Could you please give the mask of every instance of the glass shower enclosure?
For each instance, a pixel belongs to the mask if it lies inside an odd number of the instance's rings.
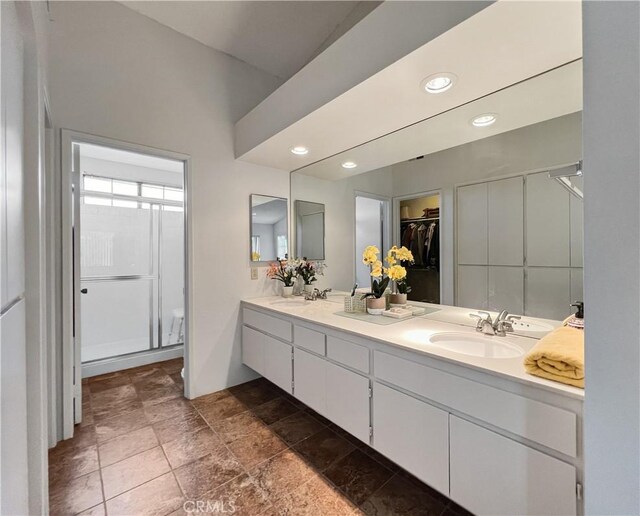
[[[87,363],[157,349],[184,344],[184,198],[182,186],[156,183],[145,180],[128,180],[97,175],[83,170],[80,210],[81,226],[81,300],[82,362]]]

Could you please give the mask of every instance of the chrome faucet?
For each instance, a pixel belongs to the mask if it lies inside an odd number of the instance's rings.
[[[327,299],[327,292],[331,292],[331,288],[320,291],[320,290],[316,288],[315,287],[311,293],[307,292],[305,294],[305,300],[314,301],[318,299]]]
[[[478,313],[472,313],[468,315],[472,318],[477,318],[476,331],[489,335],[507,336],[506,334],[514,331],[513,326],[513,321],[521,318],[520,316],[510,315],[506,309],[499,312],[499,313],[495,321],[492,320],[490,313],[483,311],[478,311]]]

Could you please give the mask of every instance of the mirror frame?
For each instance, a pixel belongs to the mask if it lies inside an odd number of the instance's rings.
[[[249,218],[250,222],[249,233],[249,261],[251,265],[267,264],[277,260],[278,256],[272,260],[252,260],[253,216],[253,197],[267,197],[276,200],[281,200],[285,201],[286,205],[285,213],[286,217],[287,237],[287,255],[283,258],[288,259],[291,255],[290,221],[290,207],[289,198],[263,194],[256,194],[252,193],[249,197]]]

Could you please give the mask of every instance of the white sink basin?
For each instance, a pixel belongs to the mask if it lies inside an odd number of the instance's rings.
[[[505,337],[466,333],[439,333],[429,337],[429,344],[436,347],[457,353],[472,356],[490,358],[515,358],[524,355],[524,351],[518,346],[509,342],[504,342]]]
[[[516,320],[512,321],[514,332],[520,335],[541,338],[545,335],[553,330],[556,326],[546,322],[525,318],[521,320]]]
[[[285,308],[292,308],[305,306],[311,303],[303,298],[293,298],[289,299],[284,299],[273,301],[270,304],[273,306]]]

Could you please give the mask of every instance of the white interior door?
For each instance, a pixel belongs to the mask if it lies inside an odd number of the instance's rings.
[[[62,204],[63,234],[63,344],[62,348],[63,440],[73,437],[74,424],[81,422],[82,415],[81,371],[80,296],[80,159],[80,147],[73,142],[70,134],[62,132],[62,184],[63,200]]]
[[[74,405],[74,423],[78,424],[82,421],[81,362],[81,299],[81,269],[80,252],[81,248],[80,241],[81,230],[80,203],[81,184],[80,163],[80,148],[79,144],[74,144],[71,176],[72,182],[73,229],[72,233],[73,243],[73,348],[72,353],[73,359]]]

